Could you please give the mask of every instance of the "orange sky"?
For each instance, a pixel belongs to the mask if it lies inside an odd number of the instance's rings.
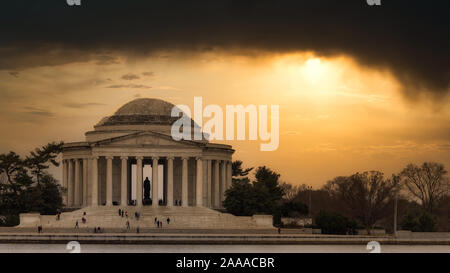
[[[24,69],[17,76],[0,70],[0,153],[12,150],[22,153],[51,141],[84,141],[84,132],[88,130],[103,117],[111,114],[123,104],[138,97],[160,98],[176,104],[186,104],[193,107],[193,96],[203,96],[203,104],[233,105],[238,104],[276,104],[280,106],[280,141],[278,150],[271,152],[260,152],[259,141],[229,141],[237,151],[233,158],[243,160],[246,166],[266,165],[281,173],[281,180],[296,184],[308,184],[319,187],[333,177],[368,170],[379,170],[389,174],[400,171],[409,162],[438,161],[450,168],[450,103],[448,97],[437,103],[423,97],[413,102],[402,97],[399,84],[389,71],[380,71],[361,66],[348,57],[342,56],[331,59],[321,58],[305,52],[286,54],[252,54],[246,57],[217,52],[189,55],[173,52],[163,52],[146,59],[118,58],[107,64],[84,62]]]

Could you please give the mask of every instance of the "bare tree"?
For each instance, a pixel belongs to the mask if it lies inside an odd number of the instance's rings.
[[[365,226],[369,234],[371,230],[377,222],[390,214],[391,210],[389,206],[394,197],[399,184],[399,178],[393,175],[392,179],[385,179],[383,173],[376,171],[370,171],[372,172],[357,173],[348,177],[337,177],[327,185],[327,190],[339,200],[346,205],[347,210],[350,216],[359,221]]]
[[[410,163],[400,174],[402,180],[402,184],[406,186],[406,187],[412,195],[420,200],[425,211],[432,213],[441,199],[448,193],[449,182],[449,178],[446,176],[447,172],[445,169],[443,164],[432,162],[424,162],[421,167]]]
[[[280,182],[280,186],[283,190],[284,196],[283,194],[283,199],[285,200],[292,201],[298,194],[300,190],[300,187],[297,185],[293,185],[286,182],[282,182],[281,184]]]

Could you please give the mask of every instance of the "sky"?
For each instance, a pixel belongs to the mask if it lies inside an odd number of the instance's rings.
[[[103,117],[112,114],[123,104],[137,98],[158,98],[177,104],[193,105],[193,96],[202,96],[203,104],[234,105],[280,105],[280,145],[275,152],[261,152],[258,141],[224,141],[236,150],[233,159],[243,160],[245,166],[268,166],[281,174],[281,180],[294,184],[308,184],[317,188],[336,176],[369,170],[381,170],[388,176],[401,170],[409,163],[442,162],[450,169],[450,67],[447,11],[449,5],[444,1],[436,1],[430,6],[421,1],[383,1],[381,7],[372,7],[361,1],[188,1],[82,1],[81,7],[68,7],[64,1],[9,1],[0,12],[0,154],[12,150],[23,154],[50,141],[82,141],[86,132]],[[53,169],[58,178],[60,171]]]

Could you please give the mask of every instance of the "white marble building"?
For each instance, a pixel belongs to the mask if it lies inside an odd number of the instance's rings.
[[[212,208],[220,208],[227,188],[231,186],[231,163],[234,150],[228,145],[210,143],[206,139],[199,141],[173,140],[170,133],[172,123],[179,118],[170,117],[173,104],[157,99],[140,98],[125,104],[111,116],[103,118],[92,130],[85,133],[86,139],[81,142],[66,143],[63,148],[63,187],[67,188],[67,194],[63,197],[67,206],[75,208],[118,205],[123,206],[133,205],[137,207],[146,206],[156,207],[161,206],[192,206]],[[145,199],[143,182],[146,177],[151,181],[150,198]]]

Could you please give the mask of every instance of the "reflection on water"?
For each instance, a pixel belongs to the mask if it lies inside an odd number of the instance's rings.
[[[138,245],[116,244],[80,244],[81,253],[201,253],[232,253],[236,252],[245,253],[369,253],[365,245]],[[0,253],[67,253],[71,251],[66,249],[67,245],[59,244],[0,244]],[[450,253],[450,245],[381,245],[381,253]]]

